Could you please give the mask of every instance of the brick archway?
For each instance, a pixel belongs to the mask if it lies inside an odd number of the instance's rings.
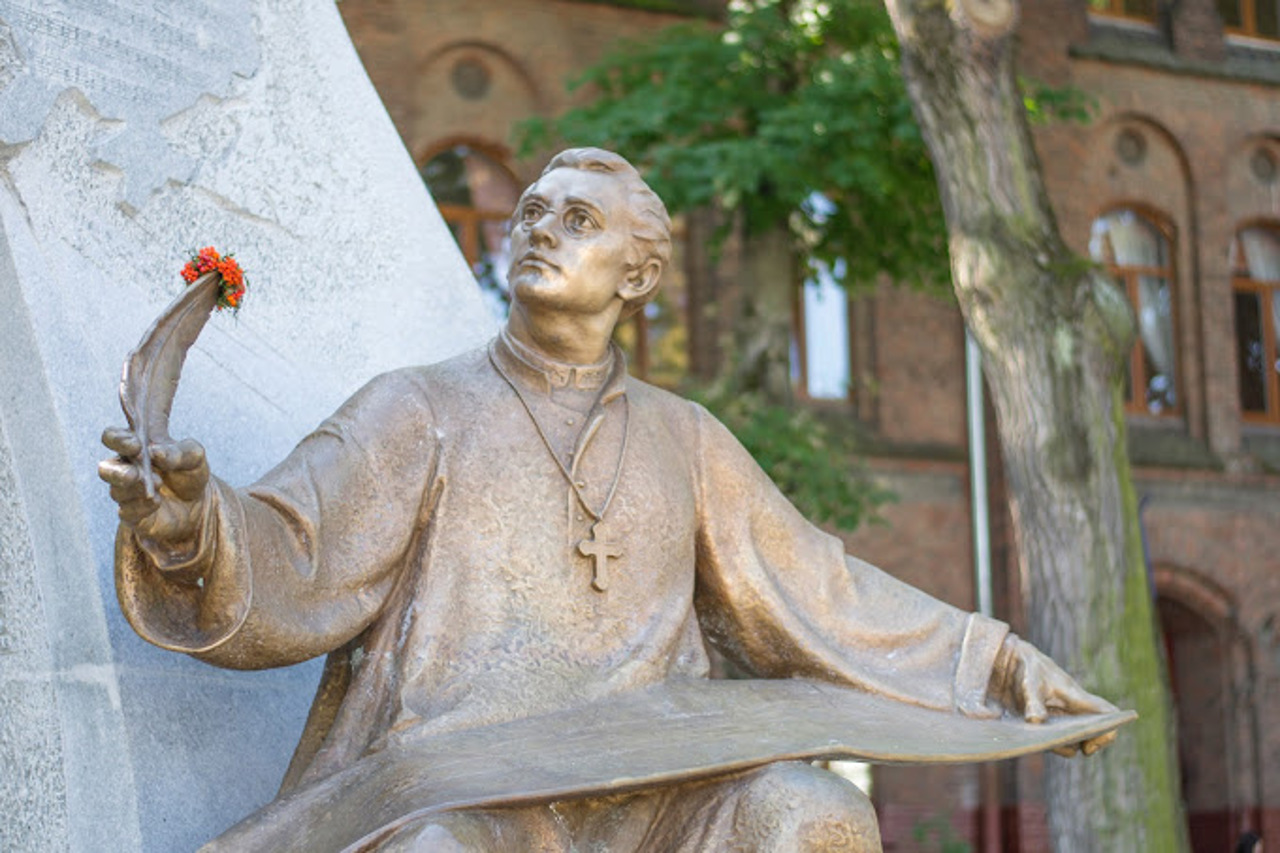
[[[1257,826],[1260,802],[1258,717],[1253,688],[1255,682],[1251,644],[1237,622],[1234,601],[1224,588],[1200,572],[1180,567],[1160,566],[1154,572],[1158,613],[1164,638],[1176,710],[1183,794],[1186,801],[1193,853],[1214,853],[1232,848],[1242,829]]]

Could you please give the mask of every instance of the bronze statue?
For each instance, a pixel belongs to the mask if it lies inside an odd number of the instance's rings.
[[[329,653],[321,688],[278,799],[208,846],[208,850],[880,850],[871,804],[852,784],[798,759],[853,754],[888,760],[980,759],[1044,748],[1095,750],[1126,720],[1000,622],[948,606],[843,553],[841,543],[802,519],[728,432],[700,407],[630,377],[611,336],[617,322],[653,296],[670,251],[669,220],[662,203],[621,156],[590,148],[559,154],[523,196],[512,219],[511,320],[490,346],[433,366],[404,369],[375,378],[256,484],[240,491],[209,475],[202,448],[192,440],[153,444],[154,483],[144,478],[139,440],[131,430],[107,430],[103,440],[116,455],[99,468],[121,510],[115,574],[121,607],[141,637],[218,666],[245,669],[281,666]],[[761,680],[708,682],[708,643]]]

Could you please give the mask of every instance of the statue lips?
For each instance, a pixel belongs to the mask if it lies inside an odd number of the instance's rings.
[[[517,268],[529,267],[546,271],[560,272],[560,267],[536,252],[530,251],[521,256],[516,265]]]

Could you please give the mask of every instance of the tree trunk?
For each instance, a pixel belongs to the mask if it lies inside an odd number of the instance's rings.
[[[736,307],[732,329],[733,343],[733,362],[729,366],[729,382],[734,391],[758,393],[771,403],[782,405],[790,401],[791,393],[789,361],[795,280],[795,258],[790,235],[784,225],[753,234],[743,229],[740,280],[736,289]]]
[[[904,74],[937,174],[947,221],[954,287],[967,325],[979,342],[999,425],[1032,640],[1095,692],[1142,715],[1111,747],[1099,755],[1066,760],[1050,755],[1046,768],[1050,834],[1056,851],[1186,851],[1188,847],[1178,781],[1175,744],[1129,466],[1121,391],[1124,365],[1133,339],[1133,320],[1124,296],[1089,263],[1074,256],[1063,243],[1043,187],[1014,74],[1014,30],[1018,12],[1015,0],[885,0],[902,46]]]

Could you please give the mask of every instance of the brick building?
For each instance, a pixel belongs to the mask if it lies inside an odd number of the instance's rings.
[[[1097,101],[1093,120],[1038,128],[1039,156],[1064,236],[1072,247],[1108,266],[1134,302],[1140,333],[1130,363],[1129,426],[1149,557],[1177,700],[1183,783],[1196,851],[1226,850],[1246,826],[1280,841],[1280,117],[1280,28],[1276,0],[1023,0],[1020,29],[1022,73],[1051,85],[1076,87]],[[502,221],[541,163],[515,161],[509,148],[512,123],[531,115],[554,115],[570,104],[563,82],[620,38],[640,38],[674,22],[716,13],[715,0],[595,3],[566,0],[343,0],[340,7],[366,67],[482,282],[500,299]],[[796,299],[798,397],[849,416],[868,435],[872,467],[900,497],[883,511],[887,525],[865,527],[848,538],[851,551],[960,606],[974,607],[962,322],[953,303],[891,288],[850,300],[813,282]],[[977,850],[1045,850],[1038,759],[985,769],[879,769],[873,787],[888,850],[935,849],[945,833],[975,841]],[[637,367],[658,382],[707,368],[718,339],[706,318],[733,271],[708,265],[700,222],[690,219],[677,228],[683,244],[661,305],[626,333]],[[997,615],[1020,624],[1020,598],[994,443],[989,435]]]

